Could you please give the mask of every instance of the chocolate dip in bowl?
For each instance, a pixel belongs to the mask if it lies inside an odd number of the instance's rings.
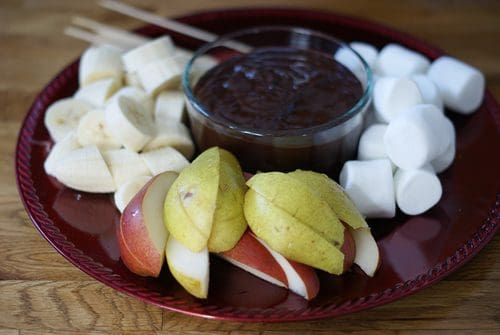
[[[223,36],[216,41],[205,45],[195,52],[183,75],[183,88],[186,96],[188,114],[194,139],[200,152],[215,145],[224,148],[236,155],[245,171],[291,171],[299,168],[324,172],[335,177],[344,162],[355,157],[359,137],[363,127],[364,115],[370,103],[372,84],[372,74],[364,60],[346,44],[331,36],[308,29],[278,26],[274,27],[257,27],[236,32]]]

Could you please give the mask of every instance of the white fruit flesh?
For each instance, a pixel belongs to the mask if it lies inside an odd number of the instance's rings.
[[[136,71],[148,63],[166,57],[172,57],[175,53],[175,47],[170,37],[168,36],[163,36],[129,51],[122,56],[123,63],[127,72],[134,72]]]
[[[121,82],[113,78],[96,81],[86,86],[80,87],[80,89],[75,93],[74,98],[85,101],[89,103],[95,107],[103,107],[108,99],[121,87]]]
[[[139,176],[150,175],[150,171],[140,156],[135,152],[124,148],[122,149],[111,150],[103,152],[103,156],[109,168],[114,180],[116,187],[118,188],[127,181]]]
[[[182,153],[187,159],[191,158],[194,152],[194,145],[187,127],[183,124],[176,121],[163,123],[160,121],[155,121],[156,130],[156,134],[152,140],[146,144],[143,151],[148,151],[165,147],[171,147]]]
[[[200,252],[193,252],[170,235],[167,242],[166,251],[167,263],[172,274],[181,285],[191,294],[199,298],[206,298],[208,294],[209,280],[209,254],[207,248],[202,249]]]
[[[124,183],[120,187],[119,186],[114,194],[114,201],[115,205],[120,212],[123,212],[124,209],[130,201],[137,193],[151,178],[151,176],[138,176]]]
[[[184,118],[184,95],[182,92],[172,91],[173,92],[167,91],[162,92],[157,96],[155,104],[155,122],[163,124],[173,122],[182,122]]]
[[[98,193],[106,193],[115,191],[116,187],[112,176],[99,150],[96,146],[87,146],[73,151],[66,155],[63,159],[59,161],[55,169],[55,177],[62,183],[71,188],[82,191]]]
[[[80,119],[76,132],[78,140],[81,146],[96,145],[99,149],[103,150],[116,149],[121,147],[121,145],[112,135],[105,121],[105,114],[103,110],[94,110],[89,112]]]
[[[172,171],[179,172],[189,165],[189,161],[180,153],[176,150],[170,147],[166,147],[158,149],[141,153],[140,155],[143,160],[148,168],[151,174],[155,175],[165,171]]]
[[[75,131],[71,131],[61,140],[54,145],[44,163],[44,168],[46,173],[53,176],[55,172],[58,162],[71,152],[81,147],[78,142],[77,137]]]
[[[272,249],[263,241],[259,239],[259,240],[268,250],[272,254],[275,259],[280,265],[285,273],[288,281],[288,289],[308,299],[308,291],[306,285],[294,269],[286,258],[277,252]]]
[[[380,258],[378,246],[376,242],[371,233],[369,228],[360,228],[355,230],[351,230],[352,235],[355,242],[356,248],[356,255],[354,261],[354,263],[358,265],[364,273],[371,277],[373,277],[379,266]]]
[[[121,81],[122,76],[124,71],[121,59],[121,53],[119,49],[108,45],[103,45],[101,46],[88,48],[82,55],[79,66],[79,82],[82,87],[96,81],[103,79],[112,78]]]
[[[114,136],[117,139],[128,149],[132,151],[140,151],[151,139],[154,135],[155,130],[153,121],[149,113],[140,105],[128,97],[122,96],[109,104],[106,108],[106,122]]]
[[[48,107],[44,117],[44,123],[52,139],[56,142],[61,140],[72,130],[76,129],[81,118],[93,109],[92,105],[84,101],[72,98],[66,98],[57,101]]]

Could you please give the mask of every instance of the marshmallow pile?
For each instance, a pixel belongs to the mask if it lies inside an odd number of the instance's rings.
[[[442,193],[442,185],[436,174],[442,172],[452,164],[455,156],[455,130],[453,124],[444,114],[444,109],[463,114],[472,114],[480,105],[484,97],[485,80],[483,74],[475,68],[456,59],[446,56],[439,57],[431,63],[425,56],[398,44],[388,44],[379,51],[374,46],[360,42],[352,42],[351,47],[363,57],[374,73],[374,83],[371,109],[366,119],[370,121],[360,138],[358,149],[358,160],[346,162],[341,170],[339,181],[362,214],[369,218],[390,218],[395,216],[397,206],[403,212],[409,215],[419,215],[432,207],[440,200]]]

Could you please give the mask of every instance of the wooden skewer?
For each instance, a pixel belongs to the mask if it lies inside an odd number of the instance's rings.
[[[179,22],[162,17],[115,0],[99,0],[98,2],[100,6],[140,20],[164,28],[189,36],[193,37],[206,42],[214,42],[218,37],[217,35]]]
[[[95,32],[103,38],[108,39],[112,41],[117,42],[125,48],[130,49],[146,43],[150,39],[143,36],[129,32],[125,30],[114,27],[107,25],[101,23],[81,16],[77,16],[72,19],[73,24],[90,30]]]
[[[212,42],[218,39],[218,35],[200,29],[177,21],[164,18],[154,14],[134,7],[115,0],[99,0],[98,2],[100,6],[140,20],[167,29],[207,42]],[[224,46],[244,53],[249,52],[252,47],[239,42],[230,40],[225,42],[224,41]]]
[[[64,33],[69,36],[82,40],[86,41],[92,44],[98,45],[109,44],[114,46],[120,49],[125,50],[126,48],[115,41],[111,41],[110,39],[97,34],[92,33],[88,31],[75,27],[69,27],[65,28]]]

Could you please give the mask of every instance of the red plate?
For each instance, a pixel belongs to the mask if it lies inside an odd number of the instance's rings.
[[[48,105],[59,99],[73,94],[77,87],[78,60],[67,67],[48,84],[36,99],[22,125],[16,149],[16,169],[18,185],[21,197],[33,223],[55,249],[81,270],[105,284],[129,295],[170,310],[203,317],[241,321],[263,321],[270,322],[326,318],[354,312],[390,302],[418,291],[442,279],[468,261],[491,240],[498,228],[500,200],[499,191],[500,172],[499,147],[500,113],[498,104],[488,91],[480,110],[471,116],[450,115],[457,129],[457,157],[452,167],[440,175],[445,191],[439,204],[423,215],[411,217],[399,213],[395,219],[369,221],[381,251],[382,265],[377,275],[371,278],[352,272],[339,277],[321,274],[321,290],[317,298],[309,302],[286,290],[267,283],[215,258],[212,261],[209,296],[207,300],[199,300],[188,295],[165,269],[158,279],[142,278],[129,272],[120,260],[113,229],[120,216],[113,206],[111,195],[88,194],[67,189],[44,173],[43,163],[52,144],[43,123],[44,114]],[[220,34],[255,25],[299,25],[329,33],[347,41],[354,40],[366,41],[380,47],[389,42],[401,43],[434,59],[443,52],[414,38],[379,25],[348,17],[313,11],[273,9],[246,9],[205,12],[180,18],[180,21]],[[200,43],[173,33],[176,44],[195,49]],[[148,26],[139,31],[153,37],[162,34],[164,30]]]

